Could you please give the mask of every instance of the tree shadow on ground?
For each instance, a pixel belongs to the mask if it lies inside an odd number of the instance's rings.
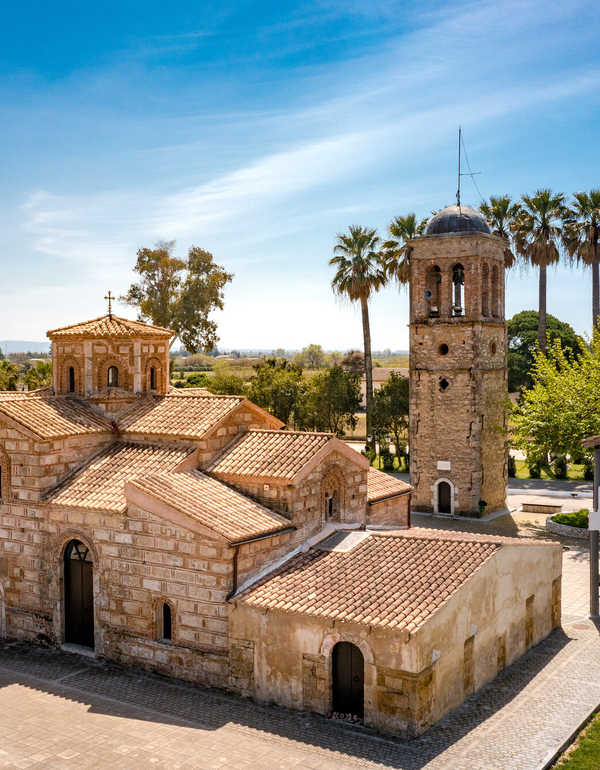
[[[18,684],[84,704],[94,713],[213,731],[231,723],[260,733],[261,737],[293,753],[297,742],[301,744],[301,751],[331,752],[330,761],[352,764],[368,761],[400,770],[419,770],[503,709],[573,640],[563,629],[557,629],[550,636],[472,696],[420,738],[411,740],[382,735],[370,730],[329,721],[316,715],[263,704],[228,693],[142,671],[66,653],[62,651],[42,649],[19,643],[0,646],[0,679],[3,685]]]

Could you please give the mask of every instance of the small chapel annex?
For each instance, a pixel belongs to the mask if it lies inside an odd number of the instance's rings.
[[[561,546],[410,528],[411,486],[371,468],[364,457],[331,434],[286,431],[280,421],[242,397],[213,395],[202,389],[175,390],[169,386],[169,330],[110,315],[51,331],[54,386],[29,393],[0,393],[0,636],[50,645],[94,649],[96,656],[321,714],[342,713],[381,730],[418,735],[555,628],[560,618]]]

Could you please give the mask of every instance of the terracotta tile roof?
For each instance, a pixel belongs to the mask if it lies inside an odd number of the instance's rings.
[[[134,406],[118,419],[117,425],[122,432],[132,434],[155,435],[166,435],[193,438],[201,438],[206,432],[239,406],[245,400],[240,396],[220,396],[200,394],[183,395],[169,395],[148,397]]]
[[[124,484],[136,476],[174,470],[196,448],[169,445],[125,443],[115,442],[107,447],[94,457],[84,466],[68,476],[45,495],[45,500],[53,505],[80,508],[121,512],[127,507],[124,492]]]
[[[401,480],[373,468],[368,470],[367,485],[368,485],[367,498],[368,502],[372,503],[412,491],[413,487]]]
[[[249,538],[278,531],[292,526],[292,522],[283,516],[270,510],[196,470],[191,471],[139,477],[129,482],[130,485],[148,494],[155,499],[172,507],[221,535],[232,543]]]
[[[59,340],[71,337],[100,338],[112,337],[125,338],[141,337],[146,338],[163,338],[167,339],[174,336],[175,332],[166,328],[155,326],[138,321],[134,321],[109,314],[91,320],[55,329],[47,332],[47,337],[53,340]]]
[[[218,476],[227,477],[237,476],[291,479],[322,449],[334,438],[333,434],[325,433],[310,433],[274,430],[250,430],[241,436],[239,440],[223,455],[218,458],[206,469]]]
[[[445,532],[429,532],[415,536],[410,532],[372,533],[347,553],[314,549],[295,557],[239,594],[239,601],[252,606],[338,619],[369,625],[413,631],[423,624],[489,560],[503,544],[498,539],[448,538]]]
[[[28,394],[10,394],[0,393],[0,420],[3,414],[22,425],[43,439],[50,439],[83,434],[112,432],[111,421],[79,399],[67,396],[39,396]]]

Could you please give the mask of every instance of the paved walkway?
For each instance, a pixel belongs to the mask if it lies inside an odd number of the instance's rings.
[[[257,770],[303,768],[338,770],[351,768],[418,770],[540,770],[545,766],[600,701],[600,634],[591,621],[579,621],[558,630],[418,740],[405,742],[381,736],[367,730],[330,722],[316,716],[260,705],[239,697],[57,651],[48,651],[16,644],[0,646],[0,767],[9,768],[185,768]]]

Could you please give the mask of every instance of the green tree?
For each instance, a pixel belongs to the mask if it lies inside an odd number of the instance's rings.
[[[310,344],[302,349],[302,355],[306,368],[313,370],[318,370],[324,367],[325,359],[325,354],[321,345],[314,344]]]
[[[138,309],[140,320],[148,320],[157,325],[173,329],[188,350],[193,352],[200,348],[208,352],[214,349],[218,340],[216,322],[208,317],[214,309],[223,309],[223,288],[234,276],[215,263],[212,254],[200,248],[191,246],[186,260],[172,256],[176,241],[159,241],[153,249],[143,248],[138,251],[135,271],[140,277],[140,281],[131,285],[127,293],[119,299]]]
[[[247,384],[245,380],[239,376],[229,373],[219,373],[212,379],[207,387],[212,393],[219,395],[246,395],[247,388]]]
[[[303,380],[303,371],[301,366],[284,359],[278,359],[274,357],[269,357],[254,366],[255,375],[251,378],[248,393],[249,400],[272,414],[287,425],[298,398],[299,388]]]
[[[29,390],[33,390],[49,386],[52,384],[52,363],[49,361],[37,361],[35,365],[28,370],[25,375],[24,380]]]
[[[188,376],[185,382],[184,388],[203,388],[208,389],[211,384],[212,380],[206,373],[202,372],[194,372]]]
[[[361,375],[365,372],[364,363],[364,356],[359,350],[351,350],[346,353],[341,362],[341,365],[344,370],[361,374]]]
[[[392,371],[388,378],[374,394],[374,427],[381,433],[389,433],[394,436],[397,454],[403,444],[404,436],[409,426],[409,379]]]
[[[298,425],[301,430],[313,430],[333,433],[338,436],[343,436],[348,428],[353,430],[357,424],[356,414],[361,402],[360,375],[344,371],[341,366],[333,366],[328,371],[317,374],[307,382],[304,394],[298,395],[297,418]]]
[[[0,350],[0,360],[4,360],[5,358],[5,357],[3,353],[1,347]]]
[[[412,212],[404,216],[396,216],[388,225],[388,231],[389,239],[383,243],[382,247],[388,276],[401,284],[406,284],[410,279],[410,258],[412,250],[412,240],[424,233],[427,223],[427,218],[418,220],[415,213]]]
[[[550,346],[546,355],[536,350],[531,372],[533,387],[524,393],[513,416],[514,425],[513,445],[526,452],[531,464],[545,462],[548,454],[582,456],[581,442],[583,438],[600,433],[600,329],[595,327],[590,348],[585,348],[576,359],[571,350],[563,348],[558,338]]]
[[[507,323],[508,373],[508,392],[515,392],[531,386],[532,382],[530,373],[533,363],[533,351],[537,348],[539,323],[537,311],[530,310],[515,314]],[[547,318],[547,333],[548,339],[551,344],[558,338],[564,349],[570,349],[576,358],[585,350],[585,342],[568,323],[562,321],[549,314]]]
[[[508,242],[504,252],[504,257],[505,267],[509,268],[513,266],[516,260],[512,247],[511,241],[517,219],[521,210],[520,204],[516,202],[513,204],[511,196],[490,196],[489,202],[485,201],[478,207],[488,223],[493,235],[503,238]]]
[[[564,217],[563,243],[570,257],[581,262],[586,265],[591,265],[592,271],[592,315],[593,327],[597,326],[600,319],[600,189],[592,189],[589,193],[585,192],[574,193],[574,199],[566,211]]]
[[[547,293],[547,266],[558,262],[560,258],[559,246],[562,236],[562,218],[565,212],[564,193],[554,193],[551,189],[539,189],[531,196],[523,195],[521,210],[514,222],[516,252],[528,263],[539,268],[539,312],[538,345],[542,352],[546,351]]]
[[[353,224],[349,229],[349,235],[339,233],[333,250],[335,255],[328,263],[336,268],[336,273],[332,281],[332,288],[335,294],[352,302],[360,302],[363,332],[366,386],[366,411],[367,435],[372,433],[373,396],[371,338],[368,303],[371,295],[387,284],[387,278],[385,261],[378,249],[380,240],[375,229],[368,229]]]
[[[0,361],[0,390],[15,391],[17,390],[17,385],[19,377],[19,367],[10,361],[5,359]]]

